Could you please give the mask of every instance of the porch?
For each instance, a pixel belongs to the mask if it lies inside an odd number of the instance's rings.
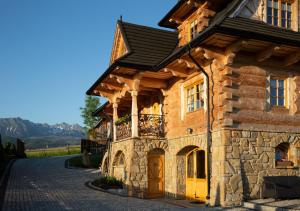
[[[137,92],[131,92],[131,96],[128,94],[126,94],[115,103],[113,105],[113,141],[121,140],[129,138],[140,138],[145,137],[154,139],[165,138],[165,121],[163,113],[163,96],[158,92],[152,92],[151,94],[143,92],[139,92],[139,96]]]

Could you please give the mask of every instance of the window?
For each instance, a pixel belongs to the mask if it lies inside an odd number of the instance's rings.
[[[196,152],[197,166],[197,178],[204,179],[206,178],[205,171],[205,151],[201,150]]]
[[[285,106],[285,81],[282,79],[277,79],[271,78],[270,83],[270,100],[271,106],[281,106],[281,107]]]
[[[268,0],[267,3],[267,23],[272,24],[272,25],[282,27],[287,29],[291,29],[292,21],[292,1],[288,0]]]
[[[192,112],[199,109],[204,107],[204,103],[203,94],[204,90],[203,89],[203,83],[198,84],[194,85],[187,89],[187,110],[188,112]]]
[[[275,149],[275,156],[276,166],[280,166],[282,167],[289,166],[293,166],[294,164],[291,160],[290,162],[290,157],[289,152],[290,148],[289,143],[280,143]]]
[[[191,40],[195,38],[197,36],[198,32],[198,21],[197,19],[195,20],[192,22],[191,21],[190,28],[190,38]]]

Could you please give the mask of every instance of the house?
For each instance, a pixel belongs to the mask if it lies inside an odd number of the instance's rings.
[[[299,1],[273,0],[179,0],[159,23],[164,30],[118,21],[116,29],[110,64],[108,68],[90,88],[86,94],[106,97],[110,106],[113,123],[113,140],[105,160],[108,173],[122,179],[127,186],[128,194],[144,198],[155,198],[159,197],[195,199],[208,202],[212,205],[232,206],[239,205],[245,200],[261,198],[263,192],[265,176],[300,176],[300,64]]]

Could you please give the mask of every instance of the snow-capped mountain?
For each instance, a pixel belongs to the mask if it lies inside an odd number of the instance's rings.
[[[21,119],[22,118],[0,118],[0,134],[3,136],[19,138],[43,137],[56,136],[60,136],[75,137],[79,138],[84,137],[84,129],[79,125],[78,124],[70,125],[66,123],[57,124],[53,125],[46,124],[34,123],[30,121]]]

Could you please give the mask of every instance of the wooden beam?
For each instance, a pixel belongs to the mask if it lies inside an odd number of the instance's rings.
[[[120,85],[116,83],[112,83],[104,82],[105,83],[101,83],[101,87],[103,87],[110,90],[114,90],[118,91],[122,90],[123,87]]]
[[[143,78],[142,78],[140,82],[140,86],[144,87],[153,88],[160,89],[164,89],[168,87],[168,84],[164,81],[159,79]]]
[[[184,71],[180,70],[176,69],[176,70],[172,68],[164,68],[164,72],[169,72],[175,77],[184,78],[188,77],[188,73],[187,72],[183,70]]]
[[[270,58],[273,54],[276,51],[280,50],[280,46],[272,45],[267,48],[261,51],[257,56],[257,61],[261,62],[265,60]]]
[[[289,66],[294,64],[298,62],[299,60],[300,62],[300,52],[296,52],[292,53],[289,57],[288,55],[284,60],[283,65],[285,66]]]
[[[188,0],[187,3],[187,4],[198,8],[199,7],[202,5],[194,0]]]
[[[193,63],[185,59],[179,59],[177,60],[178,64],[184,64],[187,68],[192,69],[198,69],[198,67]]]
[[[234,42],[228,46],[225,50],[225,55],[228,55],[232,53],[238,53],[242,48],[247,46],[248,45],[248,41],[247,40],[239,39],[241,40],[236,40],[238,41]]]
[[[182,24],[183,21],[181,19],[175,18],[171,18],[170,17],[169,22],[174,22],[178,24]]]

